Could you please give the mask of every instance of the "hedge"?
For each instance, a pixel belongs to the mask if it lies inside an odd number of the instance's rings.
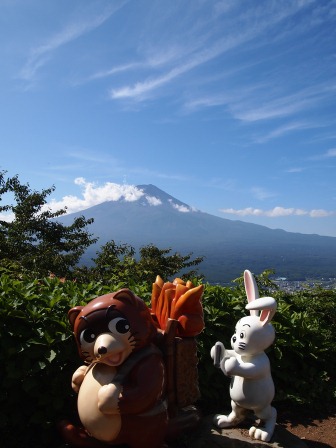
[[[126,286],[122,284],[107,286],[99,283],[81,284],[74,282],[48,278],[42,279],[16,278],[3,271],[0,278],[0,422],[1,438],[7,447],[29,446],[55,448],[64,446],[56,431],[56,423],[63,418],[76,418],[76,398],[70,387],[71,376],[80,363],[67,318],[68,309],[76,305],[83,305],[95,297]],[[293,295],[280,292],[273,294],[278,303],[278,310],[273,321],[276,331],[276,340],[269,353],[276,390],[275,401],[289,400],[309,405],[326,405],[335,398],[335,383],[332,376],[336,368],[336,350],[334,340],[336,321],[335,303],[336,291],[325,291],[318,288]],[[222,372],[214,367],[209,353],[213,344],[220,339],[227,348],[237,320],[245,314],[246,297],[241,287],[227,288],[205,284],[203,304],[206,327],[198,338],[199,356],[199,382],[201,393],[200,407],[206,412],[222,412],[224,408],[229,406],[229,381]],[[136,294],[148,301],[150,296],[150,288],[144,284],[129,286]]]

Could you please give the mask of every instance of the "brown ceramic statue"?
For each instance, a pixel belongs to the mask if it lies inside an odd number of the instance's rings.
[[[80,355],[85,363],[76,370],[72,378],[72,387],[78,394],[78,413],[82,426],[78,427],[68,422],[61,422],[60,429],[64,440],[70,445],[76,447],[94,447],[126,445],[130,448],[162,448],[166,440],[173,438],[182,430],[195,426],[198,421],[197,409],[190,410],[190,406],[198,399],[196,342],[195,337],[204,327],[201,299],[203,286],[194,287],[190,281],[186,283],[177,278],[173,283],[165,283],[158,276],[153,286],[151,308],[147,307],[144,301],[127,288],[95,298],[85,306],[79,306],[71,309],[68,314]],[[183,410],[188,405],[189,411]]]

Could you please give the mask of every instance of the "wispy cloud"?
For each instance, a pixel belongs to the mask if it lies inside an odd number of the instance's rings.
[[[295,216],[308,216],[312,218],[321,218],[330,216],[334,216],[336,213],[335,211],[329,211],[321,209],[306,210],[302,209],[294,208],[286,208],[278,206],[269,210],[265,210],[257,208],[249,207],[242,209],[225,208],[220,210],[222,213],[245,217],[246,216],[262,216],[272,218],[284,217]]]
[[[251,192],[253,195],[255,197],[260,200],[263,200],[276,196],[275,193],[273,193],[263,188],[259,187],[252,187]]]
[[[333,149],[329,149],[324,155],[325,158],[332,158],[336,157],[336,148],[331,148]]]
[[[99,27],[111,17],[124,3],[118,3],[110,6],[102,12],[90,16],[90,18],[79,18],[65,26],[62,30],[45,40],[42,44],[32,49],[26,63],[19,74],[19,78],[25,81],[33,81],[37,73],[50,59],[55,51],[61,47],[75,40]]]
[[[152,53],[148,55],[140,61],[131,62],[119,65],[114,66],[106,70],[101,70],[95,72],[84,80],[81,82],[87,82],[111,77],[117,74],[125,72],[129,72],[137,70],[155,69],[166,65],[175,60],[176,57],[180,57],[181,55],[177,49],[173,47],[157,53]]]
[[[229,42],[223,42],[223,46],[217,44],[208,50],[200,51],[196,55],[189,57],[189,61],[183,64],[176,66],[164,74],[150,78],[144,81],[135,83],[134,85],[126,86],[116,89],[111,89],[110,94],[111,99],[124,99],[131,98],[137,100],[142,100],[152,91],[159,88],[185,73],[214,58],[223,52],[227,48],[233,44]]]
[[[289,173],[299,173],[304,171],[304,168],[300,167],[294,167],[287,169],[286,172]]]
[[[235,119],[245,122],[254,122],[290,116],[301,110],[308,104],[308,100],[304,97],[296,100],[291,96],[286,97],[270,98],[270,93],[271,85],[257,86],[241,86],[237,91],[233,87],[230,93],[217,93],[190,100],[185,104],[186,109],[191,110],[221,106],[225,107]],[[256,138],[256,142],[262,143],[266,141],[279,136],[296,128],[284,126],[263,137]],[[264,92],[267,91],[267,96]]]
[[[315,107],[336,93],[336,84],[333,82],[328,82],[308,87],[292,93],[287,85],[283,85],[283,89],[289,89],[289,92],[279,91],[279,86],[268,81],[264,82],[246,83],[239,86],[239,88],[234,86],[224,92],[220,91],[190,99],[184,104],[187,111],[192,111],[204,108],[210,108],[220,106],[224,107],[230,113],[232,117],[242,122],[249,123],[253,123],[278,119],[285,119],[303,111],[306,111]],[[255,143],[265,143],[273,139],[278,138],[293,132],[320,127],[326,126],[325,122],[320,124],[319,120],[295,120],[277,127],[265,135],[254,138]]]
[[[67,153],[67,157],[71,158],[69,159],[74,159],[81,162],[87,163],[87,162],[99,164],[103,165],[107,163],[107,157],[106,155],[102,155],[97,152],[93,152],[92,150],[81,147],[82,148],[75,148],[71,150]],[[110,163],[117,163],[116,159],[112,158],[109,154],[108,159]]]
[[[332,148],[326,151],[326,152],[309,157],[310,160],[320,160],[331,159],[336,157],[336,148]]]
[[[111,68],[107,70],[104,70],[96,72],[87,78],[86,81],[98,80],[101,79],[113,76],[114,75],[119,73],[126,72],[139,69],[139,68],[143,68],[146,64],[138,62],[132,62],[134,63],[130,63],[117,66]]]
[[[323,84],[303,89],[301,91],[280,96],[274,92],[273,95],[268,92],[267,96],[262,94],[259,98],[255,96],[246,99],[231,106],[231,110],[235,118],[243,121],[252,122],[288,116],[292,115],[320,102],[331,94],[334,94],[336,90],[336,83],[323,83]]]
[[[267,14],[262,14],[261,10],[250,14],[242,13],[238,20],[241,26],[232,27],[223,38],[215,38],[209,34],[209,25],[203,37],[204,42],[201,49],[191,45],[189,40],[185,47],[180,46],[179,51],[175,51],[174,58],[170,58],[171,66],[164,73],[148,75],[146,79],[117,88],[112,88],[109,93],[110,99],[114,100],[127,99],[131,99],[137,101],[141,101],[145,99],[154,91],[164,86],[184,74],[211,61],[227,52],[253,40],[264,31],[289,16],[296,13],[299,9],[305,6],[302,2],[297,1],[286,7],[276,8],[271,7]],[[256,13],[258,16],[258,27],[254,26]],[[199,34],[193,37],[199,42],[202,40]],[[201,28],[195,28],[195,29],[199,33]],[[222,13],[228,9],[223,8]],[[218,9],[214,16],[218,14]],[[190,47],[187,52],[188,45]]]
[[[305,129],[309,129],[317,126],[310,123],[298,122],[292,122],[286,124],[282,126],[280,126],[268,133],[263,136],[257,137],[255,140],[256,143],[264,143],[276,138],[279,138],[293,132],[300,131]]]

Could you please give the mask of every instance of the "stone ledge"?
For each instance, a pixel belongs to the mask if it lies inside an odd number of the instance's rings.
[[[188,440],[186,446],[189,448],[268,448],[307,448],[306,443],[281,426],[277,425],[272,438],[270,442],[264,442],[252,439],[248,435],[248,430],[236,428],[224,429],[217,428],[212,424],[213,416],[211,415],[202,418],[196,430],[188,436]],[[244,436],[246,432],[248,436]]]

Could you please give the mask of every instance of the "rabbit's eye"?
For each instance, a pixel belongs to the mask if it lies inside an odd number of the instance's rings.
[[[232,342],[235,343],[236,342],[236,338],[235,334],[232,338]]]
[[[240,334],[240,338],[243,339],[245,336],[244,332],[241,332]]]

